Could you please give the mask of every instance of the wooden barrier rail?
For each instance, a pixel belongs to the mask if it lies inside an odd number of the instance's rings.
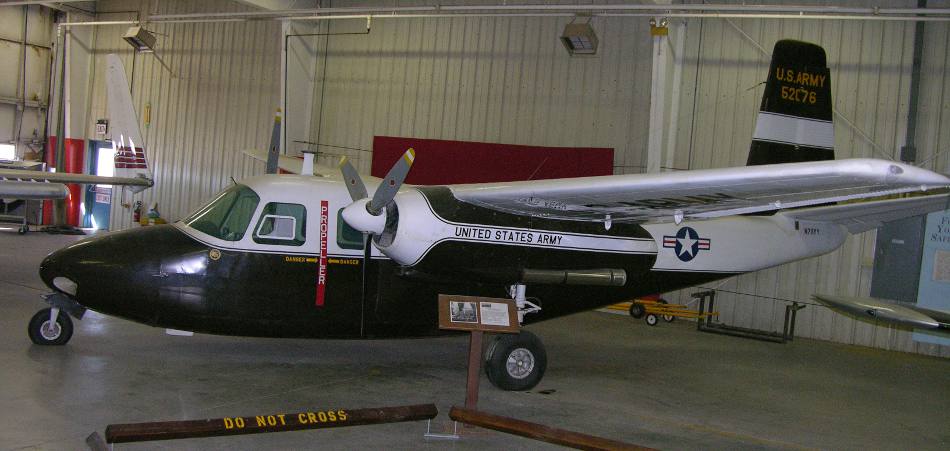
[[[295,413],[240,417],[230,417],[200,420],[174,421],[123,424],[112,424],[107,426],[105,433],[107,443],[118,443],[251,434],[325,428],[426,420],[434,418],[439,413],[434,403],[404,406],[358,409],[329,409]]]
[[[452,420],[490,429],[556,444],[586,450],[652,450],[652,448],[643,447],[622,442],[556,428],[507,417],[500,416],[461,407],[453,406],[449,415]]]

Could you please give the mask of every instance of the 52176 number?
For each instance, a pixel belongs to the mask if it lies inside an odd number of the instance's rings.
[[[815,104],[817,100],[816,92],[805,89],[786,86],[781,86],[781,98],[787,100],[802,103]]]

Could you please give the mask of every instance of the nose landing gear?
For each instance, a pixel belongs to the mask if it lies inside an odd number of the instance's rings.
[[[63,345],[68,342],[73,333],[73,326],[72,321],[67,314],[60,314],[60,309],[56,307],[42,309],[34,315],[29,323],[28,329],[28,333],[33,343],[40,345]]]

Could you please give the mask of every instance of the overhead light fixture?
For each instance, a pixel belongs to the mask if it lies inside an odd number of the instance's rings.
[[[155,35],[140,26],[134,26],[129,28],[123,36],[123,39],[139,52],[153,52],[156,41]]]
[[[596,54],[598,43],[598,39],[589,21],[585,23],[576,23],[572,22],[567,24],[560,39],[571,56],[579,54],[590,55]]]

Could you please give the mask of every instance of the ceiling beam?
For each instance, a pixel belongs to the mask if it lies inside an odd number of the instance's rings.
[[[319,0],[235,0],[237,3],[256,8],[275,11],[286,10],[318,8],[319,4]]]

